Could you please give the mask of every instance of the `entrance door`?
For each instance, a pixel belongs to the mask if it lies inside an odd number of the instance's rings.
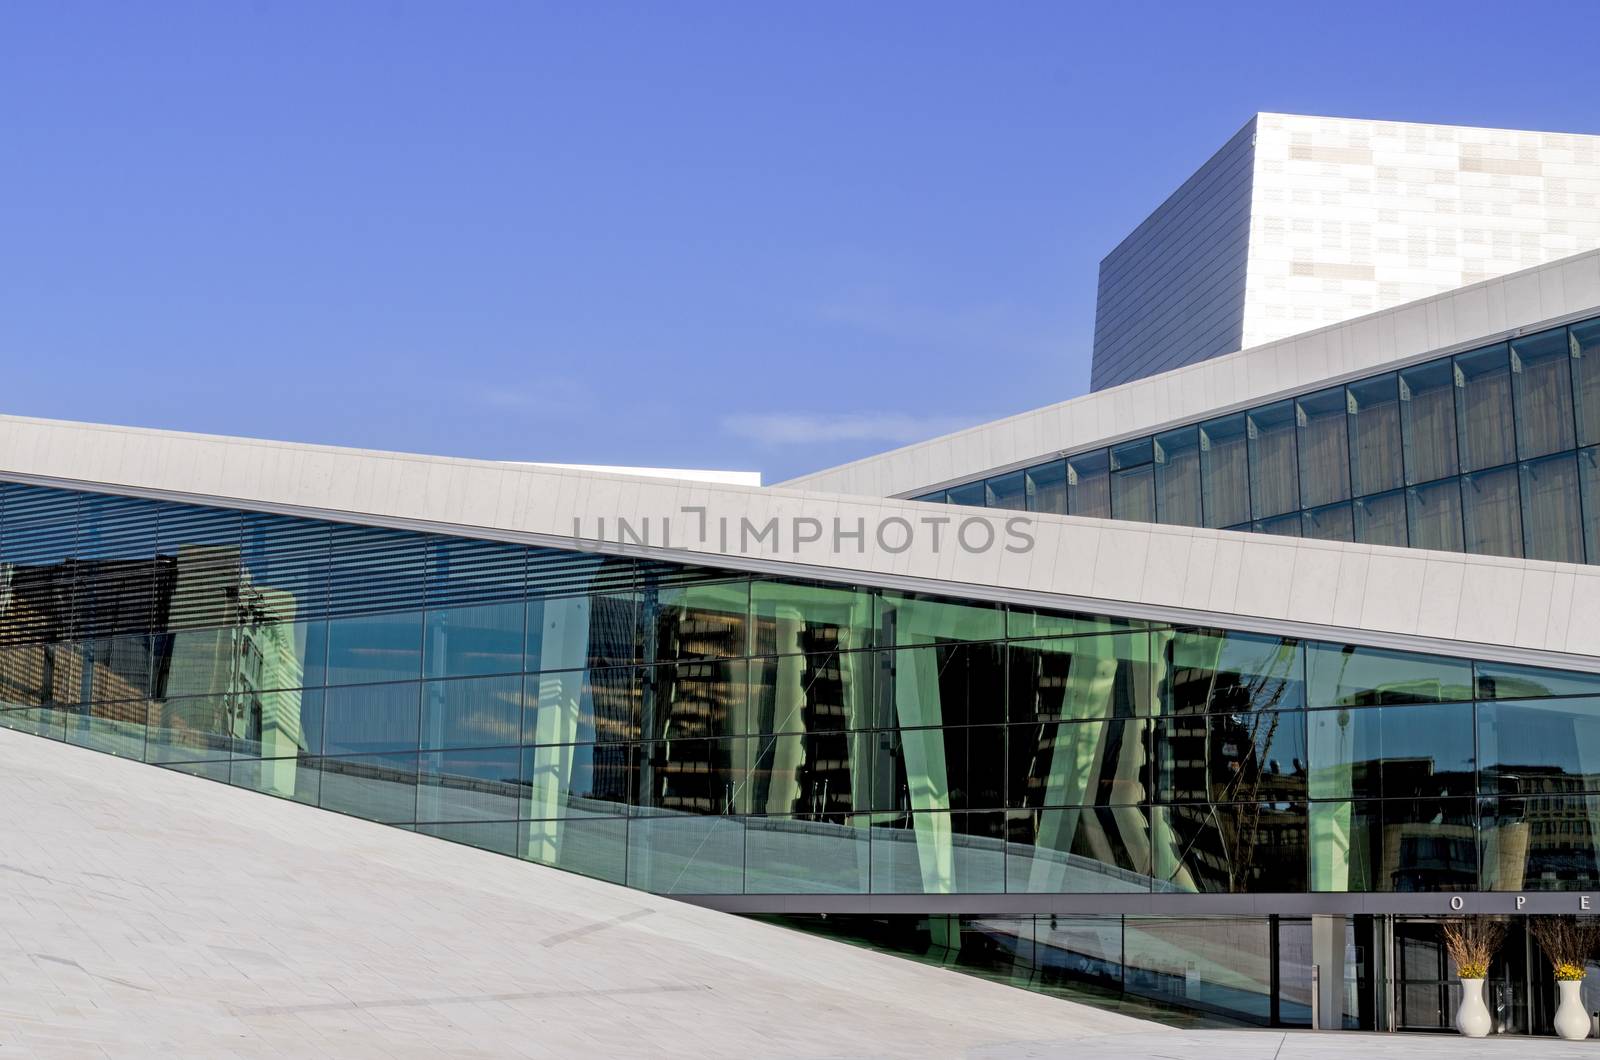
[[[1396,1027],[1401,1030],[1451,1031],[1461,993],[1455,969],[1444,949],[1440,921],[1433,919],[1395,918],[1394,939],[1396,960],[1395,999]],[[1520,920],[1513,920],[1502,948],[1491,963],[1484,997],[1494,1019],[1494,1033],[1529,1033],[1529,940]]]

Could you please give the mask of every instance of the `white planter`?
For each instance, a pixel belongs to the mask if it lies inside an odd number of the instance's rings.
[[[1590,1029],[1590,1018],[1585,1010],[1580,996],[1582,984],[1581,980],[1557,981],[1560,997],[1560,1001],[1553,1022],[1556,1031],[1561,1038],[1569,1040],[1582,1040],[1588,1037]]]
[[[1492,1018],[1484,1002],[1483,991],[1484,980],[1462,978],[1460,982],[1462,987],[1462,998],[1456,1015],[1455,1026],[1459,1033],[1467,1037],[1478,1038],[1486,1037],[1492,1028]]]

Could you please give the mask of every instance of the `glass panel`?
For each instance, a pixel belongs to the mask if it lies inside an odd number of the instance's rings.
[[[1483,699],[1531,698],[1551,696],[1600,694],[1600,674],[1566,671],[1499,663],[1477,662],[1475,666],[1478,698]]]
[[[522,670],[524,639],[524,603],[512,602],[432,611],[426,615],[423,647],[424,675],[428,677],[446,677],[517,673]]]
[[[1154,714],[1147,634],[1122,635],[1081,637],[1013,643],[1009,648],[1009,717],[1012,722],[1072,721]]]
[[[668,894],[740,893],[744,884],[745,821],[737,818],[710,816],[665,816],[633,819],[629,823],[627,839],[627,885],[655,893]]]
[[[1515,400],[1517,447],[1519,455],[1524,460],[1575,448],[1572,385],[1572,358],[1566,329],[1558,328],[1512,341],[1511,347],[1512,380]]]
[[[1343,387],[1335,387],[1299,398],[1296,402],[1301,503],[1309,508],[1348,499],[1351,494],[1346,395]]]
[[[1163,719],[1156,727],[1156,754],[1158,765],[1158,800],[1164,802],[1252,802],[1306,797],[1306,715],[1299,711],[1250,711],[1236,714],[1198,715]]]
[[[1156,520],[1164,524],[1194,526],[1201,526],[1201,508],[1199,436],[1197,427],[1189,427],[1157,435],[1154,440],[1156,505]]]
[[[1382,748],[1381,707],[1355,710],[1320,710],[1308,712],[1309,794],[1314,799],[1379,798],[1382,793]]]
[[[754,653],[760,655],[855,649],[872,646],[873,598],[869,592],[831,587],[757,580],[751,586],[751,613],[754,624]]]
[[[1438,798],[1453,795],[1468,795],[1473,791],[1476,756],[1472,708],[1464,703],[1433,706],[1394,707],[1380,709],[1382,792],[1387,799]]]
[[[1007,815],[1006,888],[1011,893],[1081,893],[1140,892],[1149,890],[1150,827],[1147,808],[1132,806],[1088,808],[1068,807],[1011,812]]]
[[[876,763],[873,768],[872,806],[879,810],[910,811],[995,808],[1004,805],[1005,731],[1001,726],[951,727],[933,729],[906,729],[875,734]]]
[[[1300,537],[1302,533],[1302,518],[1300,513],[1292,512],[1285,515],[1269,519],[1257,520],[1253,525],[1253,532],[1277,536],[1294,537]]]
[[[886,820],[874,820],[871,829],[872,892],[876,893],[1003,893],[1005,878],[1005,814],[998,812],[972,813],[932,812],[900,815]]]
[[[242,661],[236,648],[233,629],[224,627],[158,633],[153,637],[152,696],[158,698],[182,696],[226,694],[239,686],[240,680],[237,668]],[[63,680],[76,680],[63,671],[64,664],[76,674],[76,660],[69,663],[60,657],[61,651],[51,648],[57,697],[70,696],[75,688],[70,691],[62,687]]]
[[[669,739],[741,735],[749,731],[746,709],[746,663],[742,660],[706,660],[648,667],[641,669],[644,737],[648,739]]]
[[[80,708],[80,713],[65,712],[64,738],[67,742],[115,755],[139,760],[144,758],[147,702],[140,698],[134,701],[98,703]]]
[[[1024,474],[1021,470],[991,478],[986,480],[986,506],[993,508],[1024,510],[1026,506],[1026,487]]]
[[[1076,516],[1103,518],[1111,518],[1109,457],[1105,449],[1070,457],[1067,461],[1069,513]]]
[[[1404,484],[1402,455],[1404,450],[1400,421],[1400,407],[1396,372],[1352,383],[1346,388],[1349,425],[1352,493],[1358,497],[1395,489]]]
[[[241,693],[235,698],[243,728],[235,733],[234,750],[235,756],[275,758],[290,758],[305,754],[317,755],[322,753],[324,690],[320,689],[288,689]]]
[[[624,883],[628,849],[628,821],[623,818],[536,820],[522,824],[522,856],[528,860],[616,883]]]
[[[1600,799],[1593,796],[1544,796],[1539,798],[1484,800],[1480,803],[1480,841],[1482,852],[1482,887],[1486,890],[1512,892],[1541,891],[1592,891],[1600,887]]]
[[[1284,401],[1251,411],[1247,414],[1249,441],[1250,483],[1253,517],[1259,519],[1299,509],[1300,504],[1296,449],[1296,416],[1293,401]]]
[[[1572,360],[1578,423],[1578,444],[1584,446],[1600,443],[1600,320],[1593,320],[1569,327],[1569,349]]]
[[[418,747],[419,727],[419,684],[408,682],[397,684],[359,686],[329,689],[326,693],[324,747],[326,753],[336,755],[414,750]]]
[[[1304,803],[1274,803],[1247,805],[1156,806],[1154,810],[1154,874],[1156,891],[1215,893],[1294,893],[1306,890],[1307,811]]]
[[[946,491],[940,490],[931,493],[920,495],[910,499],[918,502],[935,503],[946,503],[947,499]]]
[[[637,658],[637,601],[631,592],[588,596],[582,595],[538,597],[528,601],[526,623],[527,637],[525,664],[529,671],[547,671],[629,663]]]
[[[1350,503],[1339,503],[1304,513],[1303,536],[1309,538],[1334,541],[1354,541],[1354,534],[1352,515],[1352,507]]]
[[[508,856],[517,856],[518,850],[520,825],[514,821],[472,822],[420,823],[414,828],[417,832],[447,841],[475,847]]]
[[[871,652],[823,652],[749,660],[749,731],[762,733],[827,731],[870,728],[874,723],[876,701],[872,691],[879,658]]]
[[[1146,438],[1111,448],[1111,513],[1116,519],[1144,522],[1156,522],[1152,439]]]
[[[1035,610],[1012,606],[1007,610],[1007,635],[1013,639],[1131,631],[1145,629],[1144,620],[1068,612],[1052,612]]]
[[[1586,554],[1592,562],[1600,562],[1600,449],[1585,449],[1577,453]],[[1600,351],[1595,356],[1600,360]]]
[[[1307,646],[1307,705],[1312,707],[1467,701],[1472,698],[1472,666],[1466,660],[1344,645],[1314,643]]]
[[[911,645],[958,641],[999,640],[1004,634],[1004,614],[997,606],[972,603],[963,603],[897,593],[883,593],[880,599],[880,626],[885,631],[884,644]]]
[[[1265,1025],[1272,1016],[1272,964],[1271,923],[1266,917],[1190,918],[1127,918],[1123,934],[1128,994],[1173,1003],[1183,1009],[1219,1012],[1245,1022]]]
[[[1249,478],[1246,417],[1240,413],[1201,424],[1200,429],[1205,526],[1213,528],[1232,526],[1248,520],[1250,516]]]
[[[1027,469],[1026,473],[1027,506],[1029,511],[1044,513],[1065,514],[1068,508],[1066,464],[1062,459]]]
[[[515,744],[520,742],[523,710],[522,691],[523,679],[517,675],[498,677],[427,682],[422,687],[422,714],[421,745],[425,748],[477,747]]]
[[[417,820],[422,821],[486,821],[515,820],[518,815],[521,792],[519,777],[522,753],[516,746],[423,753],[420,757],[417,799]]]
[[[518,816],[535,819],[602,817],[624,813],[631,800],[634,773],[631,746],[620,744],[579,744],[530,747],[523,749],[522,775],[526,793]]]
[[[1166,698],[1171,714],[1227,713],[1300,707],[1304,704],[1303,662],[1299,640],[1207,629],[1176,631],[1168,635]]]
[[[881,739],[887,741],[884,733],[833,731],[810,733],[791,732],[764,737],[754,742],[756,759],[750,794],[751,813],[779,816],[827,817],[837,821],[839,815],[872,809],[871,767]]]
[[[1486,794],[1542,794],[1600,791],[1600,696],[1537,701],[1505,701],[1480,703],[1477,708],[1477,729],[1481,758],[1480,790]]]
[[[1468,552],[1484,555],[1517,556],[1522,555],[1521,508],[1516,467],[1508,467],[1462,476],[1461,492],[1463,503],[1465,548]]]
[[[230,766],[229,781],[231,785],[315,806],[319,801],[321,772],[315,759],[300,757],[258,759],[235,759]]]
[[[642,654],[646,661],[669,661],[688,658],[725,658],[743,655],[748,651],[746,627],[750,604],[749,583],[742,579],[736,581],[688,585],[649,585],[641,593]]]
[[[646,810],[673,813],[722,815],[748,813],[755,742],[744,739],[682,739],[640,745],[639,750],[637,805]]]
[[[411,823],[415,822],[417,753],[320,759],[319,766],[322,772],[319,801],[321,807],[382,823]]]
[[[752,817],[745,821],[745,893],[827,893],[866,894],[870,887],[870,835],[865,816]]]
[[[1355,541],[1366,544],[1405,547],[1408,541],[1406,491],[1396,491],[1391,493],[1359,499],[1353,503],[1353,514]]]
[[[1583,527],[1577,457],[1565,453],[1520,465],[1522,515],[1525,553],[1528,558],[1562,562],[1584,563]]]
[[[243,643],[240,648],[239,679],[245,688],[282,689],[324,685],[326,676],[327,634],[326,622],[277,622],[264,619],[244,626],[240,634]],[[181,641],[187,634],[169,634],[173,641]]]
[[[956,645],[879,652],[879,672],[876,684],[879,699],[878,716],[880,726],[909,728],[945,725],[990,724],[1004,722],[1004,650],[1002,644]]]
[[[407,612],[394,614],[371,615],[334,619],[328,623],[328,684],[349,684],[395,680],[415,680],[420,676],[422,656],[422,612]]]
[[[1314,890],[1342,892],[1428,892],[1474,890],[1478,882],[1474,800],[1462,799],[1331,802],[1312,804],[1312,881]]]
[[[227,759],[231,753],[235,730],[242,727],[228,696],[205,696],[151,700],[148,709],[148,725],[144,761],[159,762]]]
[[[1455,357],[1457,416],[1462,471],[1472,471],[1508,463],[1516,459],[1508,345],[1502,344]]]
[[[1406,484],[1417,484],[1456,474],[1459,470],[1455,404],[1455,368],[1447,358],[1399,372],[1399,390]]]
[[[641,683],[635,668],[617,667],[530,675],[524,685],[526,705],[533,715],[524,721],[523,742],[546,744],[625,741],[640,738],[641,710]]]
[[[1144,721],[1046,723],[1010,726],[1007,738],[1009,761],[1007,807],[1030,808],[1049,806],[1125,805],[1148,802],[1148,726]],[[974,761],[974,772],[982,766]]]
[[[1407,489],[1408,535],[1411,547],[1450,551],[1464,551],[1461,505],[1461,491],[1458,479],[1445,479],[1428,485],[1411,487]]]
[[[948,503],[958,505],[980,507],[984,506],[986,499],[986,492],[983,480],[952,487],[947,490]]]

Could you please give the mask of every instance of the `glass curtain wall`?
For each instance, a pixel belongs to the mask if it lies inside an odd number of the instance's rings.
[[[1590,320],[1331,387],[1275,403],[916,498],[922,500],[1092,516],[1569,562],[1600,563],[1600,338],[1600,320]],[[1035,495],[1014,485],[1019,474],[1042,482]]]
[[[1591,888],[1600,874],[1599,830],[1568,827],[1600,811],[1600,677],[1242,633],[766,578],[623,558],[6,484],[0,497],[0,725],[662,893],[1062,893]]]

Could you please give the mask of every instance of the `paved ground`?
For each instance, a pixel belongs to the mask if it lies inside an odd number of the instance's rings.
[[[916,1056],[1117,1058],[1223,1056],[1229,1060],[1393,1056],[1449,1058],[1596,1055],[1600,1045],[1414,1038],[1174,1030],[422,837],[0,729],[0,1056],[97,1057],[721,1057]]]

